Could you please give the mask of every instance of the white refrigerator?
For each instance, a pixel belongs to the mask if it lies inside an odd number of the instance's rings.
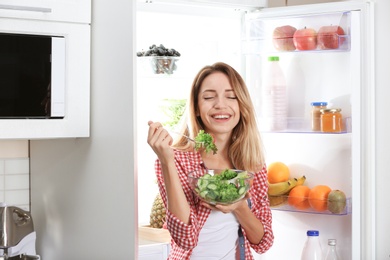
[[[312,187],[319,185],[326,185],[333,189],[342,190],[347,196],[347,205],[341,214],[334,214],[328,211],[320,212],[311,209],[297,210],[287,204],[272,207],[273,227],[275,238],[273,247],[263,255],[255,255],[255,259],[299,259],[306,239],[306,231],[310,229],[319,230],[323,254],[327,253],[327,239],[336,239],[338,253],[342,259],[362,259],[366,252],[375,247],[375,242],[371,238],[373,228],[368,220],[374,218],[375,210],[374,196],[370,192],[373,188],[373,178],[371,174],[374,162],[373,115],[374,111],[373,56],[373,4],[369,1],[349,1],[343,2],[271,8],[261,8],[255,11],[244,12],[241,21],[240,52],[240,71],[244,77],[254,102],[265,150],[267,164],[280,160],[289,166],[291,177],[307,176],[305,185]],[[263,128],[262,99],[263,81],[268,56],[279,56],[279,62],[286,79],[288,98],[287,128],[279,131],[269,131]],[[272,35],[276,27],[289,25],[298,29],[311,28],[317,31],[324,26],[336,25],[342,27],[345,34],[338,38],[339,46],[329,49],[296,50],[282,51],[275,48]],[[314,132],[311,128],[311,102],[328,102],[330,108],[341,108],[342,119],[342,131],[335,133]],[[174,74],[169,76],[172,81],[176,80]],[[185,61],[184,55],[180,60]]]

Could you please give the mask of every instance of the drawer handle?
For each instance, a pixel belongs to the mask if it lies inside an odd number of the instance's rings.
[[[49,8],[37,7],[23,6],[5,5],[0,5],[0,9],[10,10],[25,11],[38,12],[47,13],[51,13],[52,10]]]

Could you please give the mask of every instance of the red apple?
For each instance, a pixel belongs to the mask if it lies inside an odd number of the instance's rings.
[[[276,50],[281,51],[292,51],[296,49],[296,48],[293,42],[293,36],[296,30],[296,28],[292,26],[288,25],[284,25],[286,26],[281,26],[274,29],[273,34],[273,44]]]
[[[345,33],[343,29],[343,28],[337,25],[331,25],[329,26],[324,26],[319,29],[317,36],[318,47],[321,49],[338,49],[340,45],[345,41],[344,37],[338,37],[346,34]]]
[[[294,34],[293,39],[294,44],[297,50],[313,50],[317,48],[317,32],[312,28],[306,28],[305,26],[305,28],[297,30]]]

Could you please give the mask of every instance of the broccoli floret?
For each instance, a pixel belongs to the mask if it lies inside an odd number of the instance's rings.
[[[235,178],[237,176],[237,172],[229,169],[225,169],[220,175],[221,175],[221,179],[225,180],[229,180]]]
[[[216,154],[218,149],[217,148],[214,142],[214,141],[213,137],[209,134],[204,132],[204,130],[200,130],[198,134],[195,138],[196,143],[195,145],[195,149],[198,150],[204,148],[206,152],[207,153],[212,151],[214,155],[215,154]]]

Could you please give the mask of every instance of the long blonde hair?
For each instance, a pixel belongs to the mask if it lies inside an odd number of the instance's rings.
[[[199,130],[204,129],[204,124],[200,117],[196,116],[199,108],[198,99],[200,88],[205,78],[211,74],[217,72],[222,72],[227,76],[232,87],[236,95],[238,101],[240,112],[240,120],[233,130],[231,144],[229,148],[228,155],[236,169],[253,171],[257,171],[261,169],[265,163],[263,151],[263,146],[257,126],[253,104],[247,87],[244,81],[238,72],[233,68],[227,64],[220,62],[215,63],[215,64],[203,67],[198,73],[193,81],[189,99],[187,103],[186,117],[183,124],[182,133],[193,138],[198,134]],[[188,149],[191,145],[185,137],[177,139],[173,145],[177,149]]]

